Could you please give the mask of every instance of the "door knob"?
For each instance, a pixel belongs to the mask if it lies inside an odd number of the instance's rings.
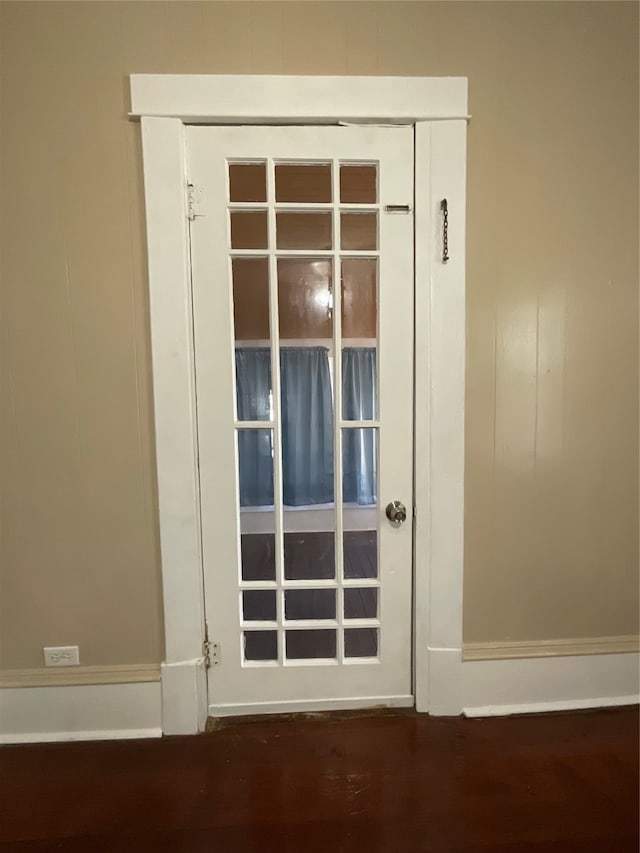
[[[389,503],[386,507],[386,515],[390,522],[395,526],[399,526],[406,521],[407,515],[406,506],[400,501],[395,500]]]

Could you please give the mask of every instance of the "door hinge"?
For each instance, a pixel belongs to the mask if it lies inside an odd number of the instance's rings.
[[[205,662],[205,666],[209,668],[220,663],[220,644],[206,640],[203,644],[203,657]]]
[[[191,222],[197,218],[206,216],[206,196],[204,187],[200,185],[195,185],[190,182],[187,186],[187,210],[188,218]]]

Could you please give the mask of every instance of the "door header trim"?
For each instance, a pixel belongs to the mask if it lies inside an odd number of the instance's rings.
[[[411,77],[196,75],[134,74],[130,76],[131,118],[151,117],[180,118],[184,123],[233,124],[336,124],[341,122],[411,124],[421,121],[467,119],[467,77],[441,77],[431,78]]]

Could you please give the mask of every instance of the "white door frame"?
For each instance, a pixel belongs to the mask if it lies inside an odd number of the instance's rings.
[[[414,692],[417,711],[438,714],[461,713],[464,472],[465,220],[467,78],[420,78],[176,75],[130,75],[132,117],[141,119],[146,211],[157,469],[165,632],[165,660],[161,666],[163,731],[167,734],[202,732],[207,714],[206,673],[203,656],[204,630],[203,571],[201,549],[197,437],[184,124],[335,124],[340,122],[412,124],[415,128],[415,307],[414,500],[416,511],[414,534]],[[449,209],[449,262],[442,262],[442,220],[439,203],[446,197]]]

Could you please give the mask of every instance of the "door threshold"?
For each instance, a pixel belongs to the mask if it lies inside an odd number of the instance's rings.
[[[360,698],[353,698],[318,700],[297,700],[286,702],[275,702],[249,703],[241,705],[210,705],[208,711],[208,719],[232,718],[236,719],[243,717],[307,714],[374,710],[379,711],[411,708],[415,707],[415,700],[413,695],[400,695]]]
[[[246,714],[235,716],[208,716],[204,733],[210,733],[219,731],[230,726],[277,722],[312,722],[316,721],[333,722],[362,718],[400,716],[419,716],[413,703],[412,706],[402,707],[372,707],[366,708],[320,711],[303,711],[272,713]]]

